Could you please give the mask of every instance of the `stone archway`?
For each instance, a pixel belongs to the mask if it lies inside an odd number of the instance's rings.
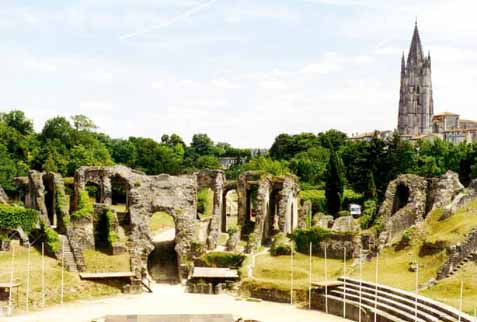
[[[179,280],[179,267],[178,256],[175,248],[176,244],[176,219],[170,210],[164,209],[161,208],[150,217],[149,228],[154,248],[149,254],[147,260],[147,269],[149,274],[154,281],[160,283],[177,283]]]

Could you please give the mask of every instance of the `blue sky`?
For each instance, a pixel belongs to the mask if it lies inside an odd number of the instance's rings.
[[[350,133],[379,129],[395,129],[397,119],[401,53],[408,52],[416,15],[425,51],[430,50],[432,58],[435,112],[454,111],[466,118],[477,119],[474,94],[477,81],[477,25],[474,18],[477,2],[472,0],[391,0],[96,0],[74,1],[60,0],[25,1],[17,0],[0,2],[0,85],[2,89],[0,104],[2,110],[20,108],[33,118],[37,129],[41,129],[45,120],[57,115],[86,114],[113,137],[144,136],[158,139],[165,133],[178,133],[188,142],[194,133],[207,133],[215,140],[243,147],[269,147],[278,133],[318,132],[334,128]]]

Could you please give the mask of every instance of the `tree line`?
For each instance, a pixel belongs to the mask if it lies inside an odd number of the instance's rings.
[[[186,144],[178,134],[163,135],[160,142],[145,137],[130,137],[126,139],[116,139],[97,131],[97,125],[85,115],[76,115],[69,118],[58,116],[47,120],[39,133],[34,131],[33,121],[27,117],[23,111],[14,110],[6,113],[0,113],[0,185],[8,192],[12,192],[16,189],[12,181],[16,176],[24,176],[29,169],[58,172],[65,176],[73,176],[76,169],[82,166],[95,166],[121,164],[139,170],[151,175],[165,173],[174,175],[188,173],[207,168],[220,168],[219,157],[232,157],[247,161],[251,156],[250,150],[235,148],[226,143],[215,143],[205,134],[198,134],[194,135],[190,144]]]
[[[188,173],[207,168],[220,168],[219,157],[237,157],[237,164],[226,171],[227,178],[233,180],[242,172],[248,170],[261,170],[275,175],[294,174],[299,177],[302,190],[325,190],[328,203],[342,201],[345,189],[361,194],[368,200],[381,200],[389,182],[401,174],[408,173],[429,177],[443,175],[448,169],[458,173],[462,182],[466,185],[477,176],[477,143],[464,143],[456,145],[439,139],[414,142],[404,141],[396,134],[385,140],[376,136],[368,141],[352,141],[341,131],[331,130],[321,133],[281,134],[276,137],[267,156],[251,157],[251,150],[235,148],[226,143],[215,143],[205,134],[196,134],[188,145],[178,134],[162,135],[160,142],[145,137],[130,137],[126,139],[116,139],[98,131],[95,123],[85,115],[77,115],[67,118],[60,116],[47,120],[39,133],[35,132],[32,121],[20,109],[0,114],[0,184],[7,192],[15,189],[12,183],[13,177],[25,175],[29,169],[59,172],[65,176],[72,176],[78,167],[82,166],[122,164],[149,174],[167,173],[174,175]],[[336,213],[342,207],[338,204],[328,204],[329,212]]]

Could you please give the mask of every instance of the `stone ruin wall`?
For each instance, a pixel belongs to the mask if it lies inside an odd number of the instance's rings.
[[[425,178],[411,174],[400,175],[394,180],[390,182],[386,191],[384,200],[379,209],[378,217],[382,218],[384,229],[379,238],[381,244],[386,243],[409,227],[422,224],[427,214],[434,209],[449,205],[464,189],[463,185],[459,182],[458,174],[448,170],[444,175],[434,178]],[[399,209],[396,208],[398,189],[400,185],[409,191],[408,199],[403,207]]]
[[[243,234],[253,234],[247,246],[247,252],[255,251],[264,242],[268,242],[276,232],[290,233],[298,227],[299,218],[299,199],[298,194],[299,190],[298,179],[294,176],[275,177],[255,171],[249,171],[241,174],[237,182],[238,204],[238,223],[241,228]],[[255,216],[255,224],[250,221],[251,203],[249,192],[253,189],[257,189]],[[247,231],[250,224],[253,230]],[[278,227],[274,228],[276,220]]]
[[[303,225],[306,212],[299,209],[298,190],[298,181],[296,177],[289,176],[278,178],[267,175],[258,177],[257,173],[249,172],[240,177],[236,184],[226,182],[223,170],[204,170],[192,175],[177,176],[163,175],[150,176],[138,171],[119,165],[117,166],[81,167],[76,171],[71,199],[70,209],[58,209],[56,199],[58,195],[66,197],[64,181],[60,174],[30,170],[27,178],[17,178],[17,183],[23,186],[25,206],[39,210],[42,220],[50,225],[56,224],[57,231],[64,236],[74,256],[79,271],[86,270],[82,251],[95,248],[95,231],[93,217],[74,217],[69,215],[77,209],[80,191],[85,190],[88,184],[93,184],[98,187],[98,199],[95,205],[95,213],[99,214],[112,205],[113,185],[116,181],[123,186],[127,192],[127,212],[123,213],[113,209],[114,229],[118,229],[119,225],[127,225],[127,242],[120,245],[113,245],[113,249],[127,249],[131,259],[131,267],[136,276],[137,284],[147,268],[147,257],[154,248],[149,228],[150,218],[155,211],[163,211],[169,213],[174,219],[176,228],[175,247],[178,257],[179,272],[182,278],[186,278],[192,257],[191,243],[200,243],[207,249],[215,249],[220,232],[225,230],[225,193],[236,187],[238,195],[238,220],[240,225],[246,219],[248,198],[247,192],[254,184],[258,188],[255,224],[252,230],[257,237],[251,247],[256,250],[264,240],[269,241],[277,231],[274,227],[274,217],[271,212],[276,213],[279,231],[290,232],[297,227],[299,222]],[[214,193],[212,217],[199,221],[197,214],[197,192],[203,188],[210,188]],[[52,206],[48,215],[47,200],[47,192],[52,193]],[[54,218],[54,222],[50,222],[50,218]]]

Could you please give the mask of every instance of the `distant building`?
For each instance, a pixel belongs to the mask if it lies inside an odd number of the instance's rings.
[[[253,148],[255,149],[250,149],[251,153],[251,157],[254,158],[260,156],[267,156],[269,152],[269,150],[264,148]]]
[[[438,138],[454,143],[471,142],[477,140],[477,121],[461,120],[458,114],[446,112],[434,115],[434,105],[432,88],[431,65],[431,60],[430,53],[426,56],[424,55],[418,28],[416,22],[408,56],[406,61],[403,53],[401,64],[401,80],[398,119],[398,132],[404,140],[432,140]]]
[[[387,131],[380,131],[376,130],[376,131],[352,134],[351,138],[349,138],[353,141],[365,141],[370,142],[373,138],[386,139],[392,136],[393,135],[393,131],[385,130]]]
[[[233,166],[237,164],[240,160],[240,163],[243,163],[245,160],[245,158],[233,157],[219,157],[218,159],[223,169],[228,169]]]

